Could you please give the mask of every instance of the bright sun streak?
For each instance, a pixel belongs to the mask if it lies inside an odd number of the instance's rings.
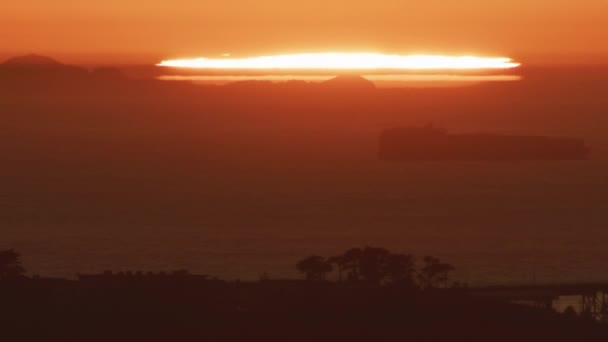
[[[304,54],[294,54],[240,58],[221,58],[217,59],[205,58],[167,60],[157,64],[160,66],[198,69],[265,70],[408,70],[459,69],[463,70],[476,69],[507,69],[517,67],[521,65],[506,57],[451,56],[443,55],[393,55],[374,53],[306,53]]]

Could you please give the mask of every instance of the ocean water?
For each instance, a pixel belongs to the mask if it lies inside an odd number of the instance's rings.
[[[3,229],[0,248],[14,248],[23,254],[25,265],[31,273],[47,276],[73,277],[76,273],[129,270],[153,271],[183,269],[229,279],[255,279],[264,273],[273,278],[296,277],[295,264],[300,258],[312,254],[331,256],[355,246],[378,246],[419,256],[434,255],[456,266],[455,279],[472,285],[593,281],[608,280],[608,161],[596,155],[594,159],[582,162],[428,163],[384,163],[373,158],[329,159],[318,162],[278,160],[274,163],[218,163],[213,167],[161,174],[143,170],[117,174],[107,173],[91,168],[67,179],[58,174],[33,170],[26,187],[5,187],[1,193]]]
[[[30,274],[55,277],[73,277],[78,273],[130,270],[154,271],[183,269],[228,279],[256,279],[265,273],[272,278],[299,277],[294,266],[299,259],[312,254],[333,256],[355,246],[377,246],[418,256],[435,255],[457,267],[453,278],[471,285],[608,281],[608,150],[606,110],[608,103],[598,90],[603,83],[554,82],[543,78],[540,86],[522,81],[503,91],[472,92],[390,92],[358,109],[349,98],[316,100],[296,97],[258,97],[255,92],[240,101],[180,86],[158,93],[154,100],[126,86],[112,95],[75,98],[72,94],[39,99],[6,97],[1,101],[15,110],[12,116],[1,116],[3,124],[16,127],[3,133],[6,142],[25,140],[35,151],[49,149],[42,160],[24,160],[5,143],[0,145],[0,248],[16,248]],[[451,131],[476,131],[585,137],[592,148],[591,160],[576,162],[468,162],[390,163],[380,161],[375,154],[379,130],[397,125],[425,124],[431,121],[445,126]],[[86,137],[75,142],[67,138],[73,131]]]

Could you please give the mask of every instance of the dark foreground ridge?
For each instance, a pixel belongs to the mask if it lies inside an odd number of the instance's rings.
[[[582,160],[587,159],[589,150],[582,139],[559,137],[537,136],[517,136],[482,133],[458,134],[450,134],[443,130],[430,126],[424,127],[412,127],[396,128],[385,130],[380,139],[380,155],[382,159],[397,161],[429,161],[438,160],[489,161],[548,160]]]
[[[181,271],[165,273],[121,272],[79,276],[77,280],[33,278],[24,277],[18,254],[12,251],[0,252],[0,290],[2,335],[12,340],[27,341],[186,341],[193,340],[216,341],[379,341],[398,340],[431,341],[604,341],[608,336],[608,327],[588,318],[580,317],[571,311],[565,314],[472,295],[465,286],[447,286],[447,276],[452,267],[428,256],[419,270],[415,271],[412,256],[390,253],[382,248],[354,248],[338,257],[326,258],[314,256],[301,260],[296,267],[306,275],[307,280],[284,280],[263,278],[256,282],[225,281]],[[333,282],[323,279],[335,264],[342,277]]]

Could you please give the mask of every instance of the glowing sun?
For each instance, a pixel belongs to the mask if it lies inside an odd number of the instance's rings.
[[[510,58],[502,57],[459,56],[437,55],[402,55],[371,53],[348,53],[331,52],[327,53],[312,53],[277,55],[240,58],[203,58],[168,60],[160,62],[159,66],[182,68],[205,69],[245,70],[437,70],[506,69],[514,68],[521,65]]]

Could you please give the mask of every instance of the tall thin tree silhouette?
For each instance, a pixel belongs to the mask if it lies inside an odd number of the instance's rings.
[[[11,250],[0,251],[0,280],[14,279],[23,276],[25,272],[24,268],[21,264],[20,257],[19,253],[15,252],[14,250],[10,249]]]

